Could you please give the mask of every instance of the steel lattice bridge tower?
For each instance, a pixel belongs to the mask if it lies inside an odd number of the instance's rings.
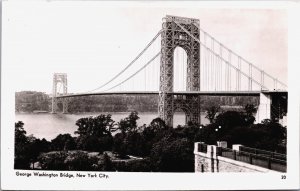
[[[53,81],[52,113],[56,113],[58,109],[57,103],[62,103],[62,107],[63,113],[68,112],[68,100],[73,97],[100,95],[158,95],[158,116],[165,121],[168,126],[173,126],[173,120],[174,112],[181,110],[185,113],[186,119],[186,123],[191,122],[197,124],[201,124],[200,117],[201,108],[200,101],[201,96],[254,96],[259,97],[259,104],[256,118],[258,123],[264,119],[273,119],[278,118],[287,112],[287,85],[245,59],[217,40],[211,35],[201,28],[199,19],[181,17],[168,15],[163,18],[162,28],[136,57],[122,70],[105,83],[98,87],[92,90],[75,94],[68,94],[67,89],[67,75],[64,73],[54,73]],[[182,77],[176,77],[175,67],[176,50],[179,46],[186,54],[186,66],[183,64],[184,71]],[[184,83],[184,90],[175,90],[176,80]],[[136,83],[144,84],[143,87],[133,88]],[[157,81],[154,85],[154,88],[150,89],[151,84],[148,82]],[[62,86],[63,90],[60,94],[60,88],[57,88],[58,84]],[[150,57],[142,58],[150,52]],[[130,74],[132,68],[137,71]],[[142,67],[136,66],[141,61]],[[155,53],[151,52],[151,48],[154,49]],[[140,82],[143,77],[145,82]],[[142,78],[137,77],[142,74]],[[156,42],[160,43],[155,46]]]
[[[66,96],[67,94],[67,74],[65,73],[55,73],[53,76],[53,83],[52,100],[52,113],[56,113],[57,111],[58,105],[56,104],[61,103],[62,103],[62,107],[63,113],[67,113],[68,109],[68,100],[67,98],[63,99],[59,99],[56,97],[62,96]],[[61,89],[56,87],[60,84],[61,86],[62,84],[63,91],[62,89],[62,93],[59,93],[60,90]]]
[[[200,34],[198,27],[200,23],[199,19],[194,19],[170,16],[165,17],[162,25],[161,42],[161,52],[160,75],[159,98],[159,117],[165,120],[166,124],[173,126],[173,116],[176,109],[182,109],[185,113],[186,117],[186,121],[189,121],[200,124],[200,97],[197,95],[191,95],[179,96],[173,95],[174,69],[174,49],[179,46],[185,50],[187,54],[187,71],[186,90],[187,92],[196,91],[200,91],[200,44],[187,34],[184,29],[191,33],[197,38],[199,38]],[[176,23],[180,23],[185,29],[180,28]]]

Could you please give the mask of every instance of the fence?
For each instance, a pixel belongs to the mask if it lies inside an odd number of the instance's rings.
[[[217,155],[224,157],[229,158],[233,160],[239,161],[258,166],[282,172],[286,172],[286,156],[282,155],[283,154],[274,153],[267,151],[260,150],[251,148],[245,147],[239,151],[234,150],[227,148],[217,147],[218,151]],[[250,152],[246,152],[244,151],[248,149]],[[252,152],[253,151],[257,151],[256,152]]]
[[[280,160],[286,161],[286,155],[284,154],[272,152],[264,150],[258,149],[242,146],[240,147],[240,151],[251,153],[257,155],[264,156]]]

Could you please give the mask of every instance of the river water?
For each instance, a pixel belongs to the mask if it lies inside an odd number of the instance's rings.
[[[41,139],[44,138],[50,141],[56,137],[57,135],[62,134],[68,133],[74,136],[74,131],[76,131],[78,127],[75,124],[78,119],[84,117],[92,116],[96,116],[101,113],[93,113],[71,114],[58,114],[42,113],[36,114],[28,113],[24,114],[16,113],[16,121],[24,121],[24,128],[29,136],[32,134],[36,137]],[[145,112],[143,113],[139,113],[139,117],[138,124],[140,126],[144,124],[149,124],[153,119],[157,117],[157,112]],[[184,113],[178,113],[176,112],[174,116],[174,128],[178,125],[183,125],[185,121],[185,117]],[[131,113],[127,112],[116,112],[112,114],[112,119],[117,122],[126,117]],[[205,117],[203,113],[201,119],[202,124],[207,124],[208,120]]]

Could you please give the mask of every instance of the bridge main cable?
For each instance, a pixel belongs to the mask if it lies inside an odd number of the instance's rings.
[[[117,78],[123,73],[131,66],[137,61],[135,60],[138,60],[143,54],[153,43],[160,35],[162,31],[161,29],[155,36],[147,45],[131,62],[121,71],[110,80],[102,85],[92,90],[88,91],[87,92],[87,93],[92,92],[96,90],[100,89],[104,87],[108,84],[110,83]]]
[[[124,83],[136,75],[145,68],[161,54],[161,52],[158,52],[154,57],[149,60],[146,64],[133,74],[121,82],[110,88],[104,91],[105,92],[115,88]]]

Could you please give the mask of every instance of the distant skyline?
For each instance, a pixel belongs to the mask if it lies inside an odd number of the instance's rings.
[[[200,25],[218,40],[254,64],[272,75],[287,84],[288,58],[288,15],[284,9],[226,8],[222,9],[208,8],[202,8],[201,3],[169,2],[146,2],[110,3],[98,1],[32,1],[28,2],[14,1],[16,2],[7,1],[3,3],[3,25],[2,30],[3,42],[2,61],[3,65],[2,69],[10,75],[14,76],[11,85],[16,91],[31,90],[52,93],[52,81],[53,73],[68,73],[68,92],[73,93],[82,92],[93,89],[104,83],[122,69],[139,53],[161,28],[162,18],[168,15],[175,15],[200,19]]]

